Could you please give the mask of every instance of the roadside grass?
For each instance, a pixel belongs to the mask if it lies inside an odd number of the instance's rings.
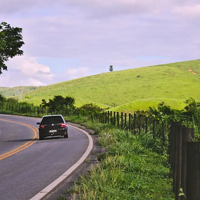
[[[169,170],[168,157],[165,149],[162,145],[159,141],[155,143],[151,134],[146,134],[134,135],[128,131],[116,129],[110,125],[100,124],[97,122],[90,122],[80,118],[76,121],[73,117],[73,121],[80,122],[87,127],[97,130],[99,137],[99,142],[102,147],[106,148],[106,153],[99,156],[100,165],[85,176],[80,177],[76,182],[73,188],[66,192],[71,194],[73,199],[89,200],[103,200],[107,199],[112,200],[116,199],[127,200],[139,200],[143,199],[148,200],[155,200],[163,199],[170,200],[174,199],[174,195],[172,191],[172,181],[169,177]],[[58,198],[60,200],[65,198],[63,195]],[[70,121],[72,120],[68,118],[66,120]],[[159,149],[164,149],[163,152]]]
[[[176,101],[178,107],[182,105],[182,99],[186,100],[191,97],[197,100],[200,100],[200,60],[193,60],[195,61],[180,62],[162,65],[146,67],[135,68],[127,70],[117,71],[90,76],[59,83],[39,88],[37,90],[29,92],[25,94],[23,99],[30,103],[34,103],[35,105],[39,105],[43,98],[47,100],[52,99],[54,95],[71,96],[75,98],[76,106],[81,106],[87,103],[93,103],[105,108],[109,107],[110,109],[127,104],[125,109],[137,109],[143,109],[143,104],[147,108],[152,105],[152,101],[148,99],[158,99],[162,98],[168,103]],[[135,101],[141,101],[141,106],[136,102],[137,104],[131,103]],[[157,106],[156,102],[153,101],[153,105]],[[27,100],[25,97],[26,96],[30,97]]]

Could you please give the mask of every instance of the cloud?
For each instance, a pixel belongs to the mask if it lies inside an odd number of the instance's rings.
[[[20,17],[21,16],[35,16],[35,14],[42,17],[47,16],[65,15],[72,16],[76,18],[78,17],[94,19],[99,18],[119,17],[123,15],[142,16],[152,14],[162,14],[167,13],[172,11],[176,13],[184,13],[184,11],[187,13],[192,14],[192,10],[193,11],[198,14],[198,8],[199,0],[175,0],[158,0],[160,1],[154,0],[109,0],[105,1],[99,0],[66,0],[61,0],[57,1],[53,0],[16,0],[8,0],[6,1],[0,1],[0,11],[1,15],[11,16],[12,15]]]
[[[108,71],[110,65],[114,65],[114,70],[121,69],[186,60],[197,59],[199,56],[199,40],[200,28],[198,24],[200,9],[198,2],[200,0],[167,0],[169,1],[162,0],[158,1],[154,0],[109,0],[105,1],[99,0],[61,0],[57,1],[53,0],[10,0],[6,1],[0,1],[0,18],[14,26],[22,27],[24,32],[22,32],[25,44],[23,48],[25,56],[15,58],[10,60],[8,71],[3,73],[0,78],[0,85],[6,82],[5,76],[9,80],[7,84],[45,85],[80,77],[91,75]],[[41,62],[44,58],[61,61],[52,63],[48,62]],[[67,60],[75,60],[78,62],[69,62],[63,63]]]
[[[200,4],[193,4],[195,5],[180,6],[176,7],[173,9],[173,13],[178,14],[182,16],[187,18],[187,17],[191,18],[195,18],[200,17]]]
[[[38,63],[35,58],[31,57],[24,56],[20,56],[10,59],[10,60],[7,64],[8,68],[8,72],[4,71],[2,75],[1,74],[0,85],[3,86],[15,86],[20,85],[29,86],[31,85],[40,86],[49,84],[53,79],[54,75],[50,72],[50,68],[47,66]]]
[[[6,86],[4,87],[25,86],[43,86],[56,83],[58,82],[65,81],[82,77],[88,76],[89,74],[89,68],[85,67],[71,68],[66,68],[61,71],[59,70],[52,73],[49,66],[44,65],[37,62],[35,58],[26,56],[19,56],[21,57],[17,57],[10,59],[11,60],[7,63],[8,69],[8,71],[3,71],[3,73],[0,78],[0,85],[1,87]]]
[[[45,76],[45,79],[51,79],[53,76],[53,74],[51,74],[50,69],[49,67],[38,63],[34,57],[23,56],[19,56],[12,59],[8,62],[8,68],[16,69],[21,71],[24,75],[33,77],[37,76],[41,77]]]
[[[24,86],[41,86],[45,85],[43,81],[41,81],[37,78],[32,78],[24,75],[22,71],[10,68],[9,71],[3,72],[3,74],[1,74],[0,81],[0,86],[3,87],[7,87]]]
[[[50,16],[58,14],[60,15],[67,14],[67,13],[74,16],[82,16],[94,18],[102,18],[109,17],[113,16],[118,17],[122,15],[133,15],[133,16],[152,13],[157,13],[170,8],[175,5],[181,2],[182,6],[186,0],[175,0],[177,1],[169,0],[168,1],[162,0],[156,1],[158,0],[108,0],[104,1],[100,0],[75,0],[77,1],[71,0],[61,0],[57,1],[53,0],[48,0],[44,1],[38,0],[9,0],[7,1],[0,1],[0,13],[8,15],[15,14],[25,15],[30,14],[36,13],[41,16],[48,15]],[[197,0],[191,0],[192,3]]]
[[[89,75],[89,70],[90,72],[89,68],[85,67],[80,67],[78,68],[68,68],[68,69],[58,73],[55,73],[55,76],[54,81],[57,82],[65,81],[73,79],[75,79],[87,76]]]
[[[22,12],[27,12],[25,11],[29,10],[29,12],[38,5],[38,0],[32,1],[34,0],[25,1],[27,0],[9,0],[5,1],[0,1],[0,13],[6,15],[14,14]]]

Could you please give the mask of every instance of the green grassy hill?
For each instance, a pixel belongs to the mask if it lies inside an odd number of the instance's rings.
[[[16,98],[21,99],[23,95],[27,92],[34,90],[35,90],[39,87],[33,86],[20,86],[16,87],[0,87],[0,94],[7,98]]]
[[[149,106],[156,106],[159,102],[163,101],[175,108],[181,108],[184,106],[183,101],[191,97],[197,100],[200,100],[200,60],[193,60],[195,61],[180,62],[162,65],[138,68],[101,74],[68,81],[48,86],[42,87],[34,91],[28,92],[28,102],[38,105],[40,104],[42,99],[47,99],[53,98],[54,95],[71,96],[75,98],[77,107],[87,103],[95,103],[102,106],[122,111],[148,109]]]

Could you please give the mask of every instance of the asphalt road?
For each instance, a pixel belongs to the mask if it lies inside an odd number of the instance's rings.
[[[25,126],[23,123],[28,124],[37,128],[36,122],[40,121],[40,119],[34,118],[16,116],[2,115],[0,113],[0,200],[26,200],[31,198],[56,179],[79,160],[86,150],[89,142],[87,136],[80,131],[70,126],[69,129],[69,138],[51,138],[40,141],[41,140],[34,139],[36,132],[34,132],[33,128]],[[13,149],[19,149],[12,154],[7,154],[12,151]],[[3,122],[1,119],[8,120]],[[21,123],[15,123],[11,121],[19,122]],[[13,155],[9,157],[7,157],[8,155]]]

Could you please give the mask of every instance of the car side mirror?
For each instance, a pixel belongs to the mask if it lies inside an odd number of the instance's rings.
[[[38,122],[35,124],[39,125],[42,123]]]

